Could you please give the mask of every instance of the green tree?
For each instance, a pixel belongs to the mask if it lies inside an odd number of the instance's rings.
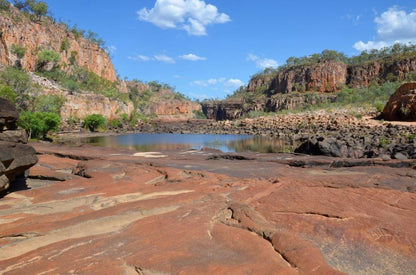
[[[0,97],[7,99],[13,103],[17,102],[16,101],[17,95],[9,86],[1,86],[0,84]]]
[[[32,12],[39,18],[43,17],[44,16],[48,13],[48,8],[47,4],[43,1],[35,2],[34,0],[29,6]]]
[[[91,114],[86,117],[84,121],[84,127],[89,129],[93,132],[99,128],[101,128],[105,127],[106,121],[106,119],[100,114]]]
[[[31,113],[33,112],[26,112],[21,115],[18,122],[19,126],[26,130],[30,138],[41,138],[45,140],[48,133],[57,131],[61,123],[61,119],[58,115],[54,113],[40,112]]]

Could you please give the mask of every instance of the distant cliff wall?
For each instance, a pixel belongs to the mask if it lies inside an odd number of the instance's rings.
[[[37,22],[31,20],[16,9],[12,7],[10,11],[4,12],[0,16],[0,63],[7,66],[14,65],[18,59],[24,69],[31,71],[35,71],[39,52],[43,49],[52,50],[60,54],[60,63],[63,70],[68,69],[71,62],[71,52],[75,60],[76,64],[93,72],[101,77],[111,81],[116,81],[117,77],[112,63],[107,53],[96,44],[82,37],[75,38],[74,34],[68,30],[65,25],[55,23],[47,18],[43,18]],[[12,45],[17,45],[26,49],[24,57],[20,59],[12,53]]]

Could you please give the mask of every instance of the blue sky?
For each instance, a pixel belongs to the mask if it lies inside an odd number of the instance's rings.
[[[92,30],[105,40],[108,47],[112,49],[112,59],[118,74],[123,78],[138,79],[145,82],[155,80],[175,86],[177,90],[192,98],[223,98],[243,84],[247,84],[252,75],[268,66],[274,67],[283,64],[289,56],[303,56],[329,49],[340,51],[349,56],[357,54],[362,50],[387,46],[399,41],[416,43],[416,1],[360,0],[341,1],[337,0],[315,1],[306,0],[290,1],[268,0],[126,0],[119,1],[101,0],[45,0],[55,18],[87,30]]]

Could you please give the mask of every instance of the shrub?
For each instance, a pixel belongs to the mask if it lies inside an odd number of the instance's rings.
[[[20,70],[15,68],[10,67],[6,67],[3,71],[0,72],[0,80],[18,94],[22,94],[27,93],[31,86],[31,82],[29,77],[27,74]]]
[[[42,50],[38,55],[37,66],[37,70],[42,71],[44,70],[45,65],[46,65],[50,62],[55,63],[54,66],[54,68],[59,61],[60,61],[60,54],[52,50]]]
[[[17,96],[17,94],[8,86],[0,86],[0,97],[7,99],[13,103],[14,104],[15,104]]]
[[[106,119],[100,114],[91,114],[86,117],[84,121],[84,127],[89,129],[89,130],[93,132],[99,128],[104,128],[106,123]]]
[[[10,10],[10,3],[6,0],[0,0],[0,10],[6,10],[6,11]]]
[[[123,123],[125,123],[129,122],[129,118],[128,114],[124,113],[120,115],[120,119],[121,118]]]
[[[205,114],[200,110],[195,110],[197,111],[193,111],[194,115],[194,119],[205,119],[207,118]]]
[[[109,124],[110,127],[113,128],[113,129],[122,127],[123,124],[122,123],[119,119],[114,119],[110,121]]]
[[[62,96],[54,95],[42,95],[35,98],[34,103],[34,110],[37,112],[43,112],[54,113],[59,114],[62,106],[64,102],[64,98]]]
[[[11,49],[11,53],[15,55],[20,59],[23,58],[26,52],[26,49],[25,48],[15,44],[12,44]]]
[[[60,51],[63,52],[65,51],[66,52],[69,50],[70,44],[68,39],[66,37],[62,42],[60,47]]]
[[[69,90],[70,93],[72,93],[78,90],[79,90],[80,86],[77,82],[71,79],[67,79],[67,80],[63,82],[63,87]]]
[[[55,132],[61,124],[61,120],[58,114],[45,112],[26,112],[21,115],[18,122],[19,126],[26,130],[30,138],[39,138],[46,139],[46,135],[50,132]]]

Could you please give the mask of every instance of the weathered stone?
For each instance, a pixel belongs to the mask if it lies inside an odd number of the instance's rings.
[[[396,121],[416,121],[416,82],[411,82],[402,84],[390,98],[385,107],[383,111],[382,116],[385,120]]]
[[[26,170],[35,165],[38,159],[37,158],[35,150],[31,146],[24,144],[10,142],[0,141],[0,175],[4,177],[2,177],[3,187],[0,187],[0,191],[4,191],[5,189],[9,187],[9,183],[13,181],[17,176],[24,174]],[[5,176],[8,180],[6,185]]]
[[[8,129],[12,130],[16,128],[16,123],[18,119],[18,113],[16,107],[8,100],[0,97],[0,132],[2,132],[4,127],[4,126]]]
[[[37,56],[40,48],[51,49],[60,54],[60,59],[61,63],[70,64],[75,57],[75,63],[81,67],[85,67],[96,74],[110,81],[116,81],[117,77],[112,62],[108,55],[99,45],[88,40],[82,37],[75,38],[74,34],[68,30],[68,28],[61,24],[53,23],[49,21],[45,23],[36,22],[23,15],[16,8],[12,8],[7,14],[3,13],[0,19],[1,32],[0,55],[0,63],[9,66],[15,64],[18,60],[17,56],[11,54],[11,46],[14,44],[22,46],[26,49],[24,58],[19,60],[21,67],[29,71],[35,71],[38,58]],[[65,40],[68,48],[62,51],[61,48]],[[65,70],[70,70],[71,66],[61,67]],[[72,59],[71,53],[77,53]]]
[[[45,179],[39,189],[36,184],[40,181],[26,182],[31,189],[7,195],[1,199],[0,218],[0,269],[3,273],[34,274],[48,273],[115,274],[341,274],[373,273],[378,274],[412,274],[416,267],[416,195],[414,191],[415,170],[411,168],[412,161],[342,160],[326,157],[244,154],[249,160],[225,159],[207,160],[211,152],[188,153],[171,151],[163,158],[149,160],[145,155],[137,156],[134,151],[89,147],[70,147],[46,144],[34,144],[40,155],[38,175],[51,175],[55,172],[74,169],[78,163],[71,156],[87,159],[81,163],[91,178],[74,177],[64,182],[49,184]],[[398,164],[397,168],[389,167]]]
[[[25,130],[21,129],[17,130],[12,130],[8,131],[0,132],[0,141],[4,141],[17,143],[21,143],[26,144],[28,141],[27,135]]]

